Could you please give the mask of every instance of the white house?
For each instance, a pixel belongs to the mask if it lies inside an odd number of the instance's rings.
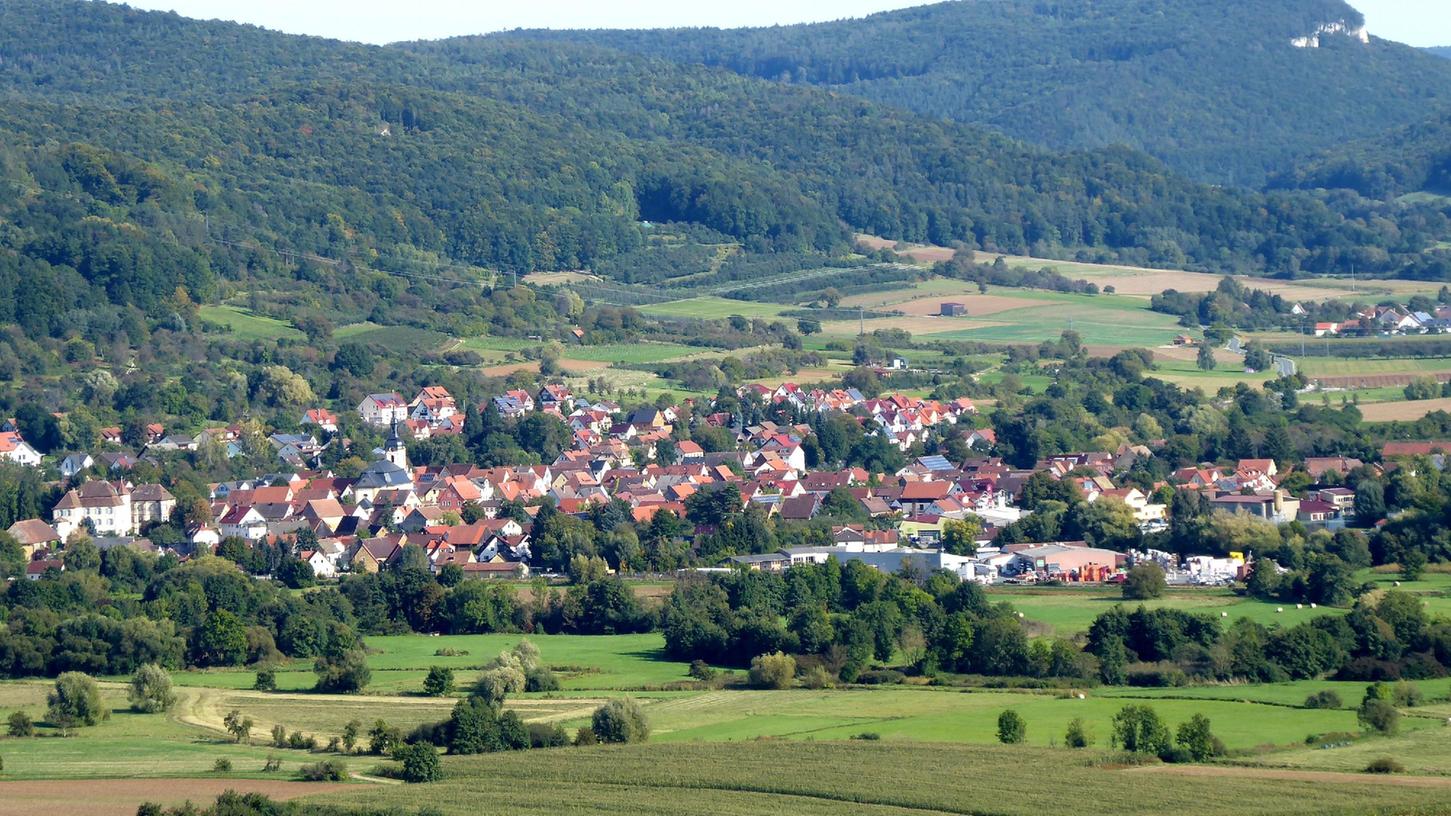
[[[396,393],[381,393],[368,395],[358,406],[358,412],[362,421],[366,424],[381,427],[403,422],[408,418],[408,403]]]
[[[17,431],[0,432],[0,458],[19,464],[32,467],[39,466],[42,460],[41,454],[21,437]]]

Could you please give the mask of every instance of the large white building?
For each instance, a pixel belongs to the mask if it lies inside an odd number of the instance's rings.
[[[53,526],[62,539],[68,539],[72,533],[89,525],[97,536],[124,536],[137,534],[144,525],[167,519],[176,505],[175,498],[161,485],[151,484],[135,487],[123,481],[113,482],[96,480],[87,482],[67,492],[53,509]]]

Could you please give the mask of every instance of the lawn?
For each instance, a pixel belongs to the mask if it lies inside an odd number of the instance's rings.
[[[229,327],[232,337],[245,341],[291,339],[302,339],[303,333],[284,321],[256,314],[248,310],[236,307],[222,305],[220,306],[200,306],[198,310],[200,316],[203,320]]]
[[[1379,813],[1429,813],[1446,800],[1446,788],[1387,784],[1382,780],[1354,777],[1317,780],[1244,778],[1231,768],[1226,776],[1209,778],[1094,766],[1101,754],[1020,746],[984,747],[856,742],[788,743],[766,741],[725,745],[657,744],[444,758],[446,780],[426,787],[360,786],[314,799],[331,805],[414,808],[425,805],[456,816],[480,813],[543,814],[602,814],[670,816],[703,813],[738,816],[777,812],[804,816],[978,814],[1030,816],[1071,812],[1080,816],[1110,816],[1283,814],[1289,816],[1350,814]]]

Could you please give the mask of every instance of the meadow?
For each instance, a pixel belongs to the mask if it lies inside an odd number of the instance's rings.
[[[204,305],[197,308],[201,320],[226,326],[234,338],[246,341],[288,339],[302,339],[303,333],[284,321],[257,314],[249,310],[238,307],[222,305]]]
[[[1266,625],[1280,624],[1291,626],[1325,614],[1344,614],[1344,609],[1301,607],[1260,600],[1239,595],[1229,588],[1170,589],[1162,598],[1143,601],[1125,601],[1119,588],[1108,586],[1069,587],[1038,587],[1001,585],[988,589],[988,597],[995,602],[1008,602],[1029,621],[1038,622],[1058,635],[1069,636],[1086,631],[1095,618],[1118,603],[1133,608],[1141,604],[1149,608],[1172,608],[1221,616],[1226,624],[1240,617],[1246,617]]]

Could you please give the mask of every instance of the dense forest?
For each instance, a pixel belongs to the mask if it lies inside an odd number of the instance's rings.
[[[1224,183],[1255,184],[1299,155],[1413,122],[1433,103],[1447,100],[1451,67],[1411,47],[1374,39],[1368,45],[1346,35],[1320,35],[1317,48],[1293,48],[1292,39],[1314,35],[1321,25],[1343,21],[1352,29],[1362,25],[1362,15],[1340,0],[1237,0],[1209,3],[1192,0],[1071,0],[1049,3],[1030,0],[943,3],[836,22],[755,29],[526,32],[507,35],[598,44],[783,82],[824,86],[928,115],[992,126],[1018,138],[1056,148],[1093,148],[1120,143],[1149,152],[1192,177]]]
[[[1362,195],[1378,198],[1387,198],[1420,192],[1442,195],[1451,194],[1451,112],[1444,112],[1378,137],[1342,144],[1321,154],[1271,181],[1276,187],[1341,188],[1353,190]]]

